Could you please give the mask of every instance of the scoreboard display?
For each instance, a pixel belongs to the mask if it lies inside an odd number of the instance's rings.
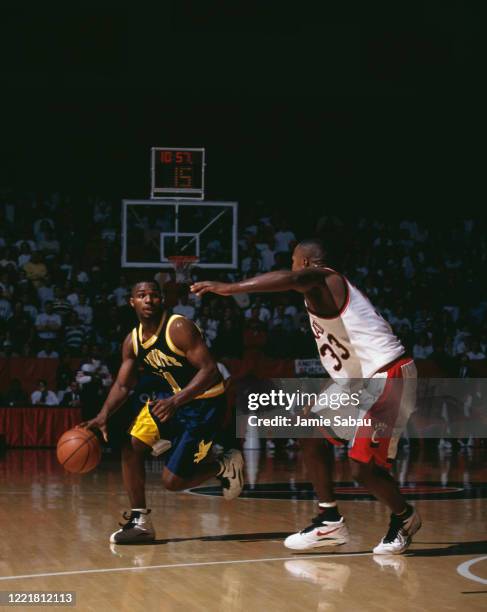
[[[204,199],[205,148],[188,148],[154,147],[151,150],[151,198],[170,198],[192,200]]]

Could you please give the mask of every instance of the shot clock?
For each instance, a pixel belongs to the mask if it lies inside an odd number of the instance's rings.
[[[151,198],[170,198],[190,200],[199,200],[204,199],[205,148],[190,148],[152,147],[151,152]]]

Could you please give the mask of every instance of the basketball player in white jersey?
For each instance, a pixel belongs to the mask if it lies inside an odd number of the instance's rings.
[[[366,417],[372,417],[372,427],[358,427],[353,436],[349,450],[353,477],[378,499],[389,507],[391,514],[389,529],[378,545],[374,548],[374,554],[401,554],[407,549],[414,534],[422,525],[418,511],[406,501],[388,470],[397,452],[398,439],[410,413],[415,410],[416,382],[416,370],[413,360],[405,355],[405,350],[387,322],[377,313],[369,300],[342,275],[325,266],[325,249],[319,240],[306,240],[297,245],[293,254],[292,271],[275,271],[234,283],[226,283],[203,281],[194,284],[190,290],[200,296],[210,292],[225,296],[239,293],[297,291],[302,293],[323,366],[333,379],[384,379],[383,391],[367,412]],[[320,512],[305,529],[288,537],[284,543],[289,549],[303,550],[324,546],[334,546],[348,542],[348,530],[336,504],[332,477],[333,451],[331,444],[344,444],[337,434],[325,435],[327,440],[315,438],[301,440],[305,465],[318,499]],[[403,379],[392,384],[389,379]]]

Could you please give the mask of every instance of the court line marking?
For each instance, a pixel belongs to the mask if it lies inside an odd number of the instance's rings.
[[[194,567],[231,564],[240,564],[279,561],[296,560],[305,558],[308,559],[328,558],[332,557],[336,558],[366,556],[371,556],[373,552],[362,552],[358,553],[334,553],[315,555],[303,555],[288,557],[248,559],[198,562],[171,564],[166,564],[136,567],[126,567],[104,568],[44,573],[9,576],[0,576],[0,581],[33,578],[74,575],[86,574],[107,573],[130,571],[139,571],[155,569],[164,569]]]
[[[463,577],[487,586],[487,579],[482,578],[474,574],[470,571],[470,567],[479,562],[487,560],[487,556],[484,556],[471,559],[460,564],[457,568],[457,572]]]
[[[239,497],[232,501],[242,502],[271,501],[271,502],[314,503],[317,499],[298,499],[247,497]],[[415,503],[420,502],[421,504],[433,502],[435,503],[440,502],[444,503],[446,502],[465,503],[474,500],[485,500],[486,498],[475,497],[469,498],[457,498],[451,499],[438,497],[436,498],[419,498],[412,500]],[[176,494],[187,494],[197,497],[201,500],[218,500],[225,501],[222,495],[206,495],[188,490],[177,491]],[[350,497],[350,499],[344,498],[337,500],[342,504],[347,504],[352,502],[365,503],[379,503],[377,499],[355,498]],[[118,493],[101,492],[83,492],[83,496],[95,495],[96,496],[125,497],[126,493],[122,491]],[[32,491],[1,491],[2,495],[32,495]],[[146,489],[146,494],[160,493],[160,489]],[[157,503],[153,503],[153,507],[158,507]],[[59,496],[55,499],[61,499],[63,496]]]

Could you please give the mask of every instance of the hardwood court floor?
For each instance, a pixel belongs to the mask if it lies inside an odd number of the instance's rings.
[[[371,549],[386,532],[388,517],[384,507],[368,498],[350,481],[347,459],[337,459],[340,505],[351,531],[351,543],[337,549],[318,548],[315,553],[299,554],[283,548],[282,541],[285,535],[307,525],[314,511],[298,451],[271,454],[254,450],[247,452],[248,478],[251,482],[244,498],[228,503],[217,495],[216,481],[196,492],[166,493],[159,484],[160,463],[152,462],[148,476],[149,499],[159,540],[151,546],[109,546],[108,539],[126,505],[118,462],[106,460],[95,472],[82,476],[68,475],[57,465],[53,451],[10,450],[0,461],[1,530],[0,549],[0,591],[76,590],[77,610],[151,611],[156,610],[294,611],[485,610],[487,606],[486,485],[487,473],[485,449],[440,456],[437,450],[398,462],[397,470],[408,492],[424,498],[415,501],[423,517],[423,526],[407,555],[394,557],[372,556]]]

